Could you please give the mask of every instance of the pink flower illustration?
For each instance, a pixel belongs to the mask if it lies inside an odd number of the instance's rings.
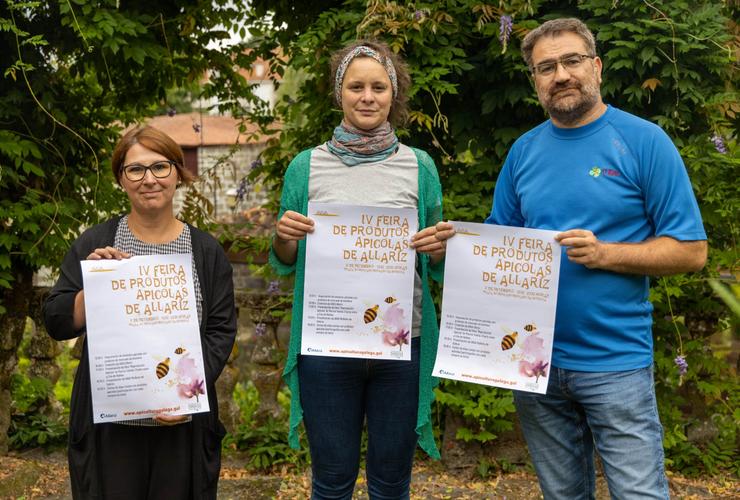
[[[388,331],[383,332],[383,342],[387,345],[394,346],[398,346],[401,351],[404,344],[408,345],[410,332],[407,330],[401,329],[394,332]]]
[[[180,379],[188,379],[193,380],[200,375],[200,371],[196,368],[195,360],[187,354],[181,358],[180,358],[174,370]]]
[[[547,370],[549,363],[544,361],[543,359],[535,359],[533,362],[522,360],[519,363],[519,372],[523,375],[529,377],[535,377],[537,383],[540,376],[547,377]]]
[[[545,352],[544,347],[544,342],[543,338],[537,335],[530,335],[521,343],[522,349],[522,354],[526,357],[533,357],[535,358],[544,356]]]
[[[194,397],[198,400],[198,395],[205,394],[204,386],[204,382],[201,371],[197,367],[194,359],[187,354],[180,358],[174,368],[175,373],[178,381],[177,388],[178,394],[182,397],[188,399]]]
[[[195,378],[192,382],[188,384],[178,384],[177,386],[178,394],[182,397],[188,399],[195,397],[198,402],[198,394],[205,394],[204,385],[204,380]]]
[[[393,303],[383,315],[382,319],[385,331],[399,331],[406,327],[406,321],[404,317],[404,311],[397,303]]]

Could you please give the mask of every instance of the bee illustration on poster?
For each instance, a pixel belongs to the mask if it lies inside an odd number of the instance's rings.
[[[404,346],[409,345],[411,333],[411,324],[409,315],[394,295],[387,295],[384,298],[365,310],[363,314],[363,320],[366,325],[371,327],[371,334],[376,336],[379,341],[384,345],[399,349],[391,351],[391,355],[402,355]]]
[[[410,359],[410,350],[415,270],[415,253],[410,247],[410,239],[418,219],[415,210],[395,208],[309,203],[309,212],[315,221],[314,232],[307,237],[306,250],[306,271],[301,352],[307,355],[315,355],[380,359]]]
[[[518,367],[519,372],[522,376],[535,379],[534,383],[539,384],[541,377],[546,387],[547,382],[551,345],[546,345],[544,336],[540,335],[538,330],[535,324],[529,323],[522,328],[527,334],[522,344],[522,359],[519,360]]]
[[[86,296],[85,300],[94,418],[95,423],[147,418],[160,413],[179,415],[209,411],[197,308],[194,300],[192,258],[190,254],[137,256],[119,261],[81,261]]]
[[[161,359],[156,365],[154,372],[159,382],[158,385],[153,386],[155,391],[173,391],[183,400],[195,399],[196,403],[200,402],[199,397],[206,394],[202,367],[198,367],[198,363],[184,342],[179,342],[172,350],[171,354],[162,360],[162,356],[153,356],[154,360]]]
[[[546,391],[551,357],[561,253],[559,245],[554,239],[555,231],[453,222],[457,235],[448,242],[445,270],[439,345],[433,373],[438,376],[506,388],[542,393]]]
[[[516,365],[519,374],[529,379],[534,379],[534,383],[526,380],[525,385],[531,388],[538,387],[541,377],[545,385],[548,374],[550,347],[545,345],[545,336],[541,335],[539,330],[534,323],[526,323],[516,330],[501,325],[501,328],[504,334],[501,339],[501,353],[507,353],[507,361]]]

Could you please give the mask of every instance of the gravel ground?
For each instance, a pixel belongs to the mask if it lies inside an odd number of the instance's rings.
[[[441,463],[425,460],[415,464],[411,499],[541,499],[535,475],[524,471],[493,475],[485,480],[464,472],[450,473],[445,470]],[[47,454],[37,449],[0,457],[0,499],[66,499],[70,497],[65,455],[61,450]],[[225,500],[236,499],[260,500],[265,499],[307,499],[310,491],[310,471],[287,467],[266,475],[245,470],[243,457],[229,455],[224,459],[218,497]],[[682,499],[740,499],[740,483],[737,478],[721,477],[693,479],[669,475],[672,498]],[[366,499],[368,494],[362,473],[354,495],[354,499]],[[609,499],[608,492],[603,478],[597,478],[597,499]]]

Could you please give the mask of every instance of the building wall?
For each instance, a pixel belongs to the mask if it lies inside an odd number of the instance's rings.
[[[267,200],[260,184],[248,184],[246,194],[234,211],[230,205],[230,200],[236,192],[242,179],[249,173],[252,164],[264,147],[264,144],[246,144],[234,148],[230,146],[200,146],[197,151],[197,159],[199,182],[198,187],[203,195],[207,197],[214,205],[214,218],[220,222],[231,222],[237,212],[261,205]],[[175,196],[175,212],[180,211],[186,190],[180,190]]]

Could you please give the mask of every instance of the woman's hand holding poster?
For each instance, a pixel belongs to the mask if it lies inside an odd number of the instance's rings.
[[[439,344],[433,375],[440,377],[511,389],[542,393],[546,392],[552,350],[561,252],[553,237],[558,232],[493,225],[453,222],[457,234],[447,244]]]
[[[122,260],[87,260],[81,262],[83,276],[94,422],[99,423],[152,417],[157,414],[181,415],[209,411],[193,281],[191,254],[140,256]]]
[[[411,235],[416,232],[417,212],[413,209],[407,209],[329,204],[311,202],[308,206],[308,216],[315,221],[314,232],[307,236],[306,250],[304,302],[302,325],[301,354],[340,357],[410,360],[410,351],[415,265],[415,253],[409,244]]]

